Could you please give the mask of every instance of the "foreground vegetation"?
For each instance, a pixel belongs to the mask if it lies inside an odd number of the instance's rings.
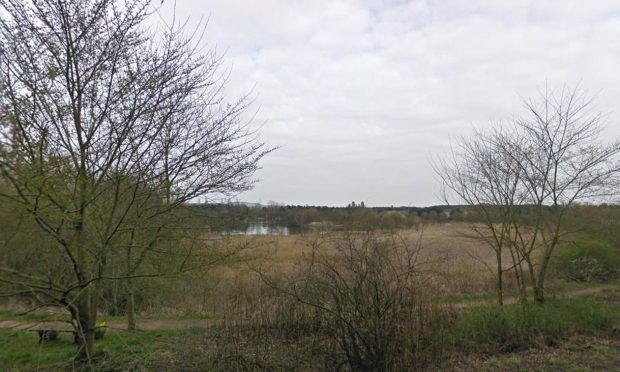
[[[494,305],[495,273],[485,264],[494,260],[494,251],[466,234],[472,224],[454,221],[443,224],[431,224],[408,230],[367,230],[316,232],[287,236],[251,236],[203,235],[204,246],[196,249],[197,263],[210,256],[212,262],[181,274],[134,280],[137,332],[127,332],[126,295],[118,281],[105,282],[103,294],[117,293],[101,303],[99,318],[107,321],[110,328],[104,339],[96,342],[96,351],[90,364],[78,359],[70,335],[61,332],[59,340],[39,343],[35,332],[0,329],[0,341],[8,346],[0,352],[0,363],[10,370],[158,370],[165,369],[188,370],[357,370],[517,369],[521,359],[534,354],[539,367],[552,369],[562,365],[556,354],[576,349],[575,366],[603,369],[618,362],[612,351],[617,349],[617,328],[620,323],[620,310],[618,233],[604,224],[613,208],[582,208],[573,221],[579,232],[561,246],[552,263],[545,304],[520,303],[519,286],[506,275],[504,307]],[[67,313],[51,308],[20,314],[32,308],[26,297],[5,302],[0,317],[23,323],[71,320]],[[577,340],[584,340],[593,346],[576,348]],[[177,322],[186,318],[187,325]]]
[[[525,304],[506,305],[503,309],[493,306],[480,306],[457,309],[452,306],[442,306],[434,316],[423,319],[427,338],[393,363],[392,370],[416,369],[477,370],[517,370],[534,368],[540,370],[611,370],[620,364],[620,338],[618,326],[620,322],[620,288],[602,290],[595,295],[578,298],[550,300],[546,305]],[[135,334],[111,330],[98,344],[98,352],[91,366],[102,371],[125,370],[145,371],[166,369],[171,370],[295,370],[340,369],[346,365],[346,356],[341,353],[326,329],[319,325],[281,318],[269,324],[214,324],[206,329],[166,330],[141,331]],[[0,364],[11,371],[81,369],[84,365],[75,365],[70,361],[76,350],[68,335],[61,335],[59,339],[38,344],[36,333],[1,329],[0,341],[4,346],[0,351]]]

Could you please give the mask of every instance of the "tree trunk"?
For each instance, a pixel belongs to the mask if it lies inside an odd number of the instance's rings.
[[[90,309],[83,309],[80,303],[79,310],[80,314],[78,335],[77,339],[78,343],[78,359],[85,362],[90,362],[94,354],[94,344],[95,342],[94,337],[95,319],[92,318]]]
[[[78,296],[77,314],[78,332],[77,338],[78,348],[77,358],[82,361],[89,362],[94,354],[94,330],[96,319],[96,311],[92,312],[91,293],[91,289],[89,285],[84,288],[82,288]],[[83,249],[79,249],[78,254],[78,258],[83,258]],[[86,263],[80,259],[80,268],[84,268]]]
[[[557,246],[559,241],[560,229],[560,224],[559,221],[555,230],[555,234],[552,239],[550,244],[545,248],[543,257],[538,274],[537,282],[536,280],[535,285],[535,298],[536,302],[541,303],[545,302],[544,293],[544,282],[551,258],[553,252]]]
[[[84,235],[83,214],[80,214],[81,220],[76,224],[75,231],[75,236],[77,255],[77,279],[83,286],[78,294],[77,313],[78,317],[77,321],[79,326],[78,333],[78,359],[89,363],[94,353],[94,328],[97,314],[95,308],[93,312],[92,295],[92,287],[88,281],[88,261],[86,255],[86,251],[84,248]]]
[[[542,286],[538,284],[537,283],[534,287],[534,298],[535,302],[541,304],[545,302],[544,291]]]
[[[519,263],[517,267],[515,268],[516,276],[517,284],[518,282],[519,292],[520,302],[524,303],[527,302],[527,287],[525,281],[525,273],[523,272],[523,268],[521,264]]]
[[[525,280],[525,275],[523,271],[523,264],[522,266],[523,261],[517,249],[516,250],[512,244],[509,249],[511,256],[513,266],[513,270],[514,270],[519,292],[519,298],[520,302],[527,302],[527,296]]]
[[[534,266],[531,260],[531,256],[527,253],[524,253],[528,255],[523,257],[525,258],[524,259],[527,264],[527,268],[529,273],[530,281],[529,285],[533,286],[534,292],[534,296],[535,302],[539,300],[535,300],[540,296],[537,296],[538,291],[537,288],[537,279],[536,274],[534,270]]]
[[[545,276],[549,260],[545,257],[542,263],[537,280],[534,284],[534,300],[538,303],[545,303],[544,290],[544,284]]]
[[[135,332],[136,330],[135,310],[134,293],[134,284],[132,278],[128,278],[127,281],[127,328],[129,332]]]
[[[499,250],[495,253],[497,253],[497,288],[498,300],[498,304],[500,307],[503,306],[503,274],[502,263],[501,250]]]
[[[126,302],[127,321],[128,319],[127,328],[129,332],[135,332],[136,328],[135,313],[135,302],[134,291],[135,293],[133,278],[131,277],[133,272],[132,267],[132,250],[135,239],[135,229],[132,229],[131,231],[129,244],[128,244],[126,252],[126,273],[127,277],[126,282],[126,295],[127,297]]]

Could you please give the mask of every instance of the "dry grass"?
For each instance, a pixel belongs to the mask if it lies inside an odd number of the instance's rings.
[[[329,255],[331,239],[341,237],[345,232],[336,232],[331,234],[310,233],[286,236],[215,236],[207,238],[217,241],[216,245],[228,250],[238,247],[243,247],[236,256],[203,271],[190,273],[173,281],[167,279],[157,284],[158,294],[164,297],[147,310],[148,315],[225,317],[239,319],[252,309],[275,305],[277,295],[261,281],[257,271],[268,273],[272,277],[284,279],[294,274],[311,254],[313,244],[317,244]],[[471,226],[464,223],[432,224],[420,229],[400,230],[395,232],[406,239],[419,242],[421,246],[420,257],[429,263],[434,273],[431,285],[433,296],[453,296],[495,292],[494,252],[482,242],[463,236],[471,230]],[[511,274],[504,277],[507,291],[513,289]],[[510,262],[507,255],[505,261]]]
[[[330,248],[329,239],[344,233],[334,233],[334,236],[309,233],[289,236],[231,236],[229,244],[246,247],[231,261],[213,268],[199,278],[195,278],[188,284],[187,293],[193,295],[192,301],[196,312],[216,315],[239,316],[244,311],[238,309],[255,307],[259,302],[272,302],[272,295],[260,279],[257,271],[269,272],[271,276],[287,277],[292,274],[311,253],[313,244],[318,244],[328,253]],[[491,270],[495,259],[493,251],[482,242],[465,237],[464,233],[470,231],[470,226],[461,222],[451,224],[431,224],[422,229],[401,230],[396,232],[404,238],[420,242],[422,259],[431,263],[435,272],[433,290],[435,294],[446,295],[463,295],[495,291],[495,277]],[[196,290],[197,285],[203,286],[202,290]],[[197,293],[203,298],[197,300]]]

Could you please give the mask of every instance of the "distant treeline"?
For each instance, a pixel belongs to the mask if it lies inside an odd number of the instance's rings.
[[[346,207],[311,206],[291,205],[271,205],[267,206],[259,205],[231,204],[192,204],[191,207],[214,231],[243,230],[253,223],[259,222],[271,226],[283,226],[296,230],[311,228],[327,228],[331,229],[346,228],[381,228],[386,229],[415,227],[426,221],[438,222],[450,220],[453,215],[461,213],[459,207],[449,206],[415,207],[365,207],[362,202],[358,205],[353,203]]]
[[[276,226],[287,227],[294,230],[315,229],[348,229],[357,228],[362,229],[371,228],[384,229],[415,228],[423,224],[449,222],[482,222],[479,211],[475,207],[465,206],[441,205],[426,207],[395,206],[383,207],[365,207],[363,203],[358,204],[352,203],[345,207],[287,205],[233,204],[215,203],[213,204],[191,204],[190,209],[194,211],[197,217],[213,231],[242,231],[252,224],[259,223],[269,226]],[[575,209],[581,218],[588,218],[604,225],[619,223],[610,216],[620,213],[620,205],[603,205],[597,206],[580,206]],[[518,207],[518,214],[526,220],[532,207],[527,205]]]

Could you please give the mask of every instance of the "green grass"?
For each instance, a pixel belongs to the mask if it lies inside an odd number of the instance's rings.
[[[439,366],[438,370],[450,371],[455,370],[496,371],[591,371],[613,371],[618,370],[620,363],[620,341],[593,337],[574,337],[553,348],[544,348],[530,349],[522,352],[494,355],[485,359],[468,358],[467,355],[461,355],[461,359],[454,358]]]
[[[17,320],[25,322],[55,321],[65,321],[69,320],[69,315],[62,313],[52,313],[36,311],[34,312],[23,313],[10,310],[0,310],[0,319],[5,320]]]
[[[133,335],[122,332],[108,332],[103,339],[96,342],[96,364],[97,370],[106,371],[114,371],[131,369],[136,370],[150,370],[149,365],[156,365],[166,358],[166,351],[173,345],[178,344],[180,340],[189,335],[196,335],[205,334],[203,329],[190,329],[188,330],[164,331],[142,331]],[[72,335],[62,332],[58,340],[38,344],[38,336],[35,332],[19,331],[0,329],[0,360],[1,370],[14,371],[29,371],[33,370],[52,371],[73,369],[71,361],[75,355],[76,347],[73,343]]]
[[[603,288],[613,287],[618,285],[618,282],[606,283],[569,282],[559,282],[548,286],[545,291],[551,296],[561,296],[569,292],[584,289]],[[484,302],[497,303],[497,292],[492,291],[490,292],[486,292],[474,294],[452,295],[432,298],[434,303],[473,303]],[[519,294],[518,290],[504,291],[504,300],[511,298],[517,298]],[[533,291],[530,287],[527,290],[528,295],[532,295]]]
[[[495,306],[482,306],[464,310],[463,314],[450,326],[446,328],[447,338],[454,347],[462,350],[492,353],[508,352],[525,349],[535,346],[552,346],[560,340],[575,335],[603,335],[611,329],[620,319],[620,309],[600,304],[594,299],[590,297],[558,300],[550,300],[542,305],[532,303],[508,305],[502,308]]]
[[[34,332],[16,331],[0,329],[0,345],[4,345],[0,349],[0,365],[7,370],[35,370],[41,367],[50,370],[65,364],[75,353],[75,346],[69,343],[67,335],[61,336],[59,340],[55,342],[49,342],[42,344],[38,344],[38,335]]]
[[[570,243],[560,248],[554,263],[555,268],[559,274],[574,281],[583,282],[608,282],[617,278],[620,273],[620,254],[616,248],[602,241],[592,240],[583,240]]]

